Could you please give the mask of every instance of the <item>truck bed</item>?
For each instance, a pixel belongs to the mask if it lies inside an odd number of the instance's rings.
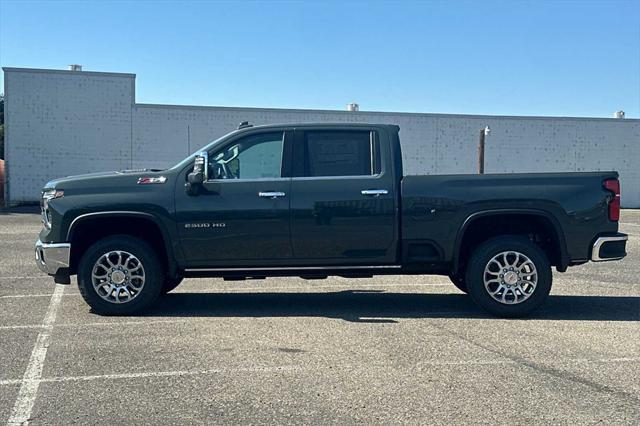
[[[607,201],[610,194],[602,185],[604,180],[618,178],[618,173],[614,171],[596,172],[542,173],[466,175],[406,175],[401,182],[401,195],[402,211],[401,232],[403,240],[409,245],[423,242],[431,247],[432,253],[438,260],[449,261],[453,255],[458,236],[472,220],[487,211],[524,214],[539,214],[545,217],[562,232],[569,258],[572,263],[578,263],[589,258],[588,248],[595,237],[594,230],[616,233],[618,224],[607,219]],[[509,227],[508,223],[494,225]]]

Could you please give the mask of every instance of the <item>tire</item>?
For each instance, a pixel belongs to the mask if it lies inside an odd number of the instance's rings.
[[[103,315],[128,315],[141,312],[151,306],[161,293],[165,279],[164,270],[154,250],[145,241],[126,235],[115,235],[100,240],[88,248],[80,260],[78,268],[78,284],[81,295],[95,313]]]
[[[449,274],[449,278],[454,285],[461,291],[464,293],[468,293],[467,285],[464,277],[460,275]]]
[[[170,278],[172,277],[166,277],[162,290],[162,294],[166,294],[173,290],[174,289],[182,282],[184,278],[181,276],[177,276],[179,277]]]
[[[474,251],[466,270],[466,280],[469,294],[474,302],[486,311],[501,317],[520,317],[528,314],[540,306],[547,298],[550,292],[552,284],[552,273],[550,263],[545,254],[539,247],[524,237],[514,236],[504,236],[491,239],[483,243]]]

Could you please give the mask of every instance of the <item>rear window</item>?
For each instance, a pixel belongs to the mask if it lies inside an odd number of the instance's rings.
[[[307,131],[305,135],[305,176],[312,177],[343,176],[360,176],[373,175],[379,173],[379,167],[377,143],[374,132],[364,131]]]

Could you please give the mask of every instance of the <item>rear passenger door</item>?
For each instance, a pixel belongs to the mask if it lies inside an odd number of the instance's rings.
[[[300,264],[317,265],[363,265],[390,264],[396,261],[397,221],[397,208],[389,142],[380,140],[387,135],[368,128],[353,128],[346,130],[333,130],[329,128],[300,128],[295,131],[293,174],[291,186],[291,231],[293,259]]]

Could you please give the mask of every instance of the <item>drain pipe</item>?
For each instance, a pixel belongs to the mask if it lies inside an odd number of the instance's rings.
[[[479,138],[478,151],[478,174],[484,174],[485,156],[485,137],[489,135],[491,130],[487,125],[484,129],[480,130]]]

